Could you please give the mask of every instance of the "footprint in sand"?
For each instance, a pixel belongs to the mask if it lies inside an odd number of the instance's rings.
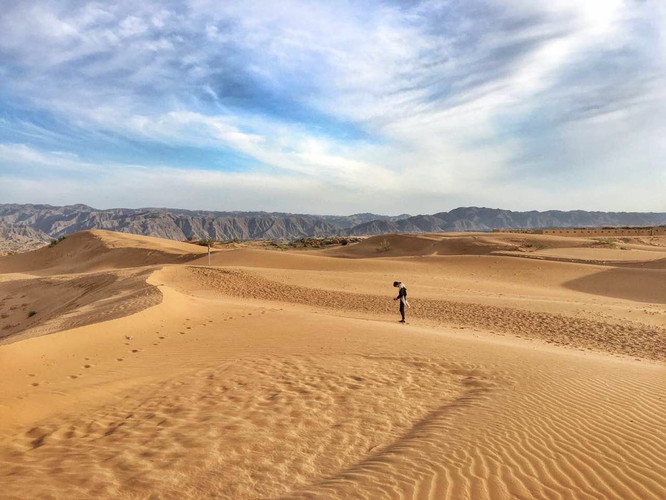
[[[124,359],[122,358],[117,358],[117,361],[122,362],[120,361],[124,361]]]
[[[138,349],[134,349],[130,351],[133,353],[137,353],[141,351]]]
[[[183,331],[179,332],[182,336],[183,335],[187,332],[181,332]]]
[[[165,337],[164,336],[160,336],[159,339],[165,339]]]
[[[69,378],[72,379],[77,379],[78,377],[78,375],[70,375]]]
[[[87,369],[92,367],[92,365],[90,364],[85,364],[83,367]]]
[[[190,329],[192,328],[188,326],[187,328],[186,326],[186,329]]]
[[[40,385],[39,383],[35,382],[31,384],[32,386],[36,387]]]

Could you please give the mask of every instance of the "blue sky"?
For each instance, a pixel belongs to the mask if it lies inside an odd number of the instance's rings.
[[[516,209],[578,209],[620,211],[666,211],[666,5],[660,0],[443,1],[371,2],[322,2],[122,1],[111,2],[0,0],[0,202],[68,204],[85,203],[99,208],[156,206],[226,210],[257,210],[347,214],[357,212],[432,213],[466,205]]]

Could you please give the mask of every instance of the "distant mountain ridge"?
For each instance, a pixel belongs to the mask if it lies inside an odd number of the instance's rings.
[[[14,225],[30,227],[53,237],[57,237],[88,229],[103,229],[180,240],[206,238],[225,240],[239,239],[244,240],[270,239],[283,240],[317,236],[338,235],[353,227],[374,220],[395,221],[410,217],[406,214],[393,217],[368,213],[347,216],[252,212],[226,212],[155,208],[99,210],[85,205],[56,206],[32,204],[0,204],[0,221]]]
[[[390,233],[413,233],[475,231],[491,231],[495,229],[531,229],[614,226],[653,226],[666,224],[666,213],[646,212],[596,212],[578,210],[572,211],[562,211],[554,210],[541,212],[537,211],[518,212],[509,210],[473,207],[461,207],[448,212],[443,212],[430,215],[419,215],[397,220],[377,220],[360,224],[347,231],[351,235],[360,235]]]
[[[100,210],[81,204],[65,206],[30,204],[0,204],[0,223],[4,229],[0,234],[0,240],[15,240],[24,244],[32,238],[38,243],[44,243],[49,236],[55,238],[83,230],[102,229],[178,240],[208,238],[219,240],[254,240],[263,239],[288,240],[309,237],[337,235],[361,236],[388,233],[416,233],[462,231],[490,231],[494,229],[534,229],[554,227],[649,226],[666,224],[666,213],[563,211],[533,211],[521,212],[491,208],[463,207],[430,215],[406,215],[390,216],[365,213],[346,216],[256,212],[224,212],[197,210],[154,208],[127,209],[123,208]]]

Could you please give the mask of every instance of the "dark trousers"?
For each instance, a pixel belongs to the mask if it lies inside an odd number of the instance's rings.
[[[405,305],[401,300],[400,302],[400,312],[403,322],[405,319]]]

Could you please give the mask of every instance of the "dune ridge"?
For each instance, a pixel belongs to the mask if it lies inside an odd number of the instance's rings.
[[[30,252],[5,256],[0,261],[0,273],[29,273],[42,275],[51,274],[67,274],[145,266],[170,263],[182,263],[196,258],[207,252],[206,248],[196,245],[152,237],[98,230],[91,230],[76,233],[67,237],[52,247],[44,247]]]
[[[486,305],[428,299],[416,299],[410,309],[410,316],[463,326],[474,327],[515,334],[531,338],[537,338],[558,345],[587,348],[661,361],[666,360],[666,330],[639,324],[618,324],[564,316],[559,314],[543,313]],[[200,286],[214,289],[233,296],[257,299],[298,303],[318,307],[324,307],[346,312],[352,311],[372,314],[395,315],[395,304],[384,296],[333,291],[309,288],[271,281],[243,270],[219,269],[187,266]]]
[[[552,235],[504,233],[450,233],[414,235],[386,234],[365,239],[358,244],[328,249],[323,251],[324,255],[349,258],[372,258],[462,255],[490,255],[515,256],[566,262],[586,262],[598,264],[611,264],[627,262],[643,262],[666,258],[666,245],[662,236],[648,239],[637,237],[609,238],[573,237]]]

